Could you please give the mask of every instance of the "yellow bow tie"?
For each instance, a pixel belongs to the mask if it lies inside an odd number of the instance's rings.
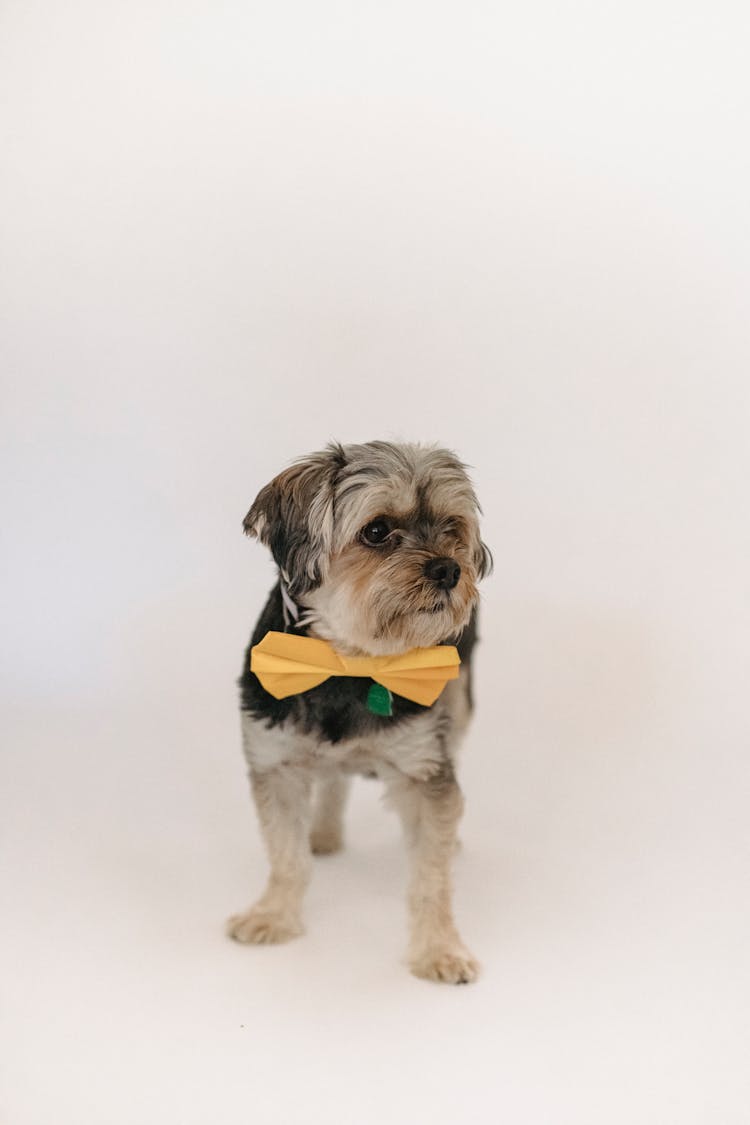
[[[459,654],[454,646],[415,648],[398,656],[350,657],[337,653],[328,642],[319,639],[269,631],[251,651],[251,669],[257,676],[265,690],[278,699],[308,691],[333,676],[368,677],[395,694],[425,706],[431,705],[439,696],[448,681],[458,677]]]

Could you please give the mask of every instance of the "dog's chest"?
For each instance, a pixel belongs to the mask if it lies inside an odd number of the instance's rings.
[[[333,743],[301,728],[291,719],[271,727],[246,712],[242,713],[243,748],[249,766],[260,771],[287,765],[313,769],[335,767],[357,773],[377,773],[383,768],[391,768],[416,779],[423,779],[431,775],[445,757],[445,744],[440,732],[441,726],[439,708],[412,717],[391,727]]]

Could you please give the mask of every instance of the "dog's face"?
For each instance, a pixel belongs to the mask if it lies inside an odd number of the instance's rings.
[[[435,644],[458,634],[468,622],[478,596],[477,583],[491,567],[490,553],[480,539],[477,500],[463,464],[447,450],[423,446],[373,442],[361,445],[334,446],[296,462],[261,491],[245,519],[244,528],[271,549],[292,597],[301,606],[312,631],[343,651],[382,655]]]

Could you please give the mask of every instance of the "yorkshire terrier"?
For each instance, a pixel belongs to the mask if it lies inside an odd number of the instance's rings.
[[[329,854],[341,849],[343,811],[351,774],[380,778],[402,821],[411,856],[409,967],[417,977],[462,984],[476,979],[479,965],[460,937],[452,913],[451,866],[464,799],[456,779],[456,753],[472,711],[471,657],[476,638],[477,583],[491,570],[491,554],[479,536],[479,505],[464,465],[448,450],[431,446],[378,442],[331,446],[294,463],[261,490],[244,520],[244,531],[270,548],[280,574],[253,633],[240,682],[243,744],[255,803],[270,862],[268,885],[255,905],[228,921],[228,935],[243,943],[278,943],[302,934],[301,906],[312,867],[311,854]],[[399,676],[416,652],[418,662],[443,664],[452,655],[456,665],[436,688],[441,671],[425,670],[435,702],[417,702]],[[273,668],[291,667],[285,688],[260,677],[265,637],[280,646],[303,644],[293,666],[284,647],[265,661]],[[311,673],[309,666],[320,653],[327,667]]]

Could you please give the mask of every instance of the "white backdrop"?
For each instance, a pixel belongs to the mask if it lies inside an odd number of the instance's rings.
[[[4,2],[0,15],[3,451],[3,963],[0,1116],[11,1125],[250,1122],[472,1122],[720,1125],[747,1121],[749,628],[748,391],[748,17],[737,3],[483,4],[195,3]],[[303,940],[277,949],[238,948],[222,936],[223,917],[250,902],[266,870],[241,767],[235,684],[247,635],[273,577],[262,548],[243,539],[239,524],[258,488],[291,458],[327,442],[399,437],[445,442],[472,464],[497,569],[485,585],[477,714],[463,764],[467,808],[457,874],[459,920],[485,971],[476,987],[449,990],[411,979],[403,967],[405,866],[396,825],[364,782],[354,791],[347,852],[317,865]]]

